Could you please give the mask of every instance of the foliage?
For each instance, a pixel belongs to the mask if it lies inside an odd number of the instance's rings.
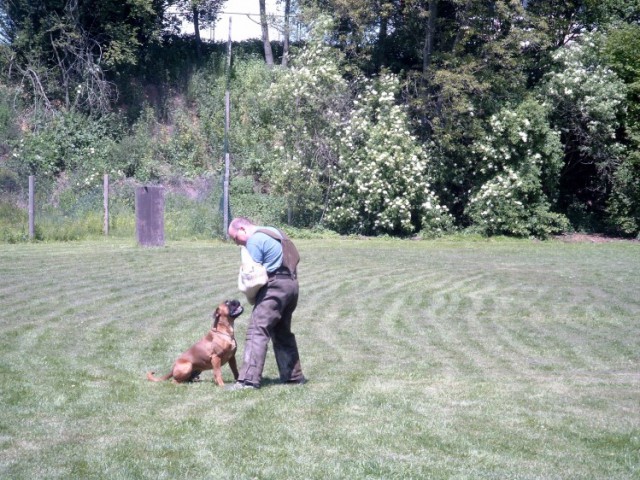
[[[76,194],[79,198],[98,186],[105,171],[115,179],[164,183],[222,172],[225,147],[229,147],[232,178],[251,185],[250,192],[236,193],[232,203],[235,210],[304,228],[327,224],[343,232],[389,235],[434,235],[455,225],[491,234],[544,235],[566,226],[562,213],[570,219],[572,228],[629,235],[640,234],[637,153],[640,146],[639,0],[579,0],[563,2],[500,0],[491,3],[478,0],[305,0],[298,3],[305,38],[292,53],[291,68],[266,68],[259,39],[234,45],[231,69],[227,69],[226,45],[169,33],[164,8],[178,5],[202,21],[202,6],[219,8],[219,0],[140,0],[112,1],[0,0],[0,157],[4,182],[14,193],[24,188],[26,174],[37,173],[40,193],[57,201]],[[389,82],[396,76],[392,99],[368,94],[373,84]],[[231,87],[229,136],[225,137],[225,94]],[[385,169],[412,172],[399,181]]]
[[[162,11],[163,3],[159,0],[126,0],[124,9],[121,1],[88,0],[81,2],[62,2],[55,0],[17,0],[6,3],[6,13],[10,20],[7,35],[12,47],[11,68],[14,81],[25,85],[35,107],[51,111],[57,110],[60,105],[67,109],[76,108],[89,112],[107,112],[113,100],[113,88],[105,72],[138,62],[143,45],[148,45],[156,37],[157,17]]]
[[[565,154],[564,165],[560,185],[563,191],[560,205],[565,207],[576,199],[590,206],[591,211],[602,212],[611,187],[613,176],[621,160],[624,148],[617,138],[617,132],[620,127],[626,98],[626,87],[617,75],[599,59],[602,43],[601,38],[596,35],[585,35],[578,41],[572,42],[557,51],[554,55],[555,67],[547,74],[541,87],[541,96],[552,106],[551,124],[561,131]]]
[[[28,240],[28,233],[27,229],[28,219],[28,215],[26,211],[20,208],[13,202],[0,195],[0,243],[16,243]]]
[[[129,134],[122,137],[118,144],[114,146],[110,163],[111,169],[119,174],[144,182],[165,180],[175,176],[182,176],[186,178],[194,178],[211,169],[211,159],[208,141],[201,129],[199,120],[183,105],[177,100],[171,110],[170,119],[165,123],[158,121],[154,110],[148,106],[131,128]]]
[[[335,182],[331,194],[331,201],[326,218],[328,225],[343,233],[386,234],[408,235],[417,231],[441,232],[450,228],[452,220],[445,208],[441,206],[437,197],[430,189],[428,172],[429,166],[429,157],[417,140],[408,132],[408,120],[405,110],[396,104],[395,96],[399,88],[398,77],[386,73],[377,81],[367,84],[362,94],[358,95],[351,118],[346,122],[342,137],[340,158],[334,174]]]
[[[613,232],[620,233],[629,236],[633,236],[640,237],[640,149],[638,146],[640,142],[635,142],[635,149],[628,154],[615,172],[613,180],[613,191],[608,201],[607,208],[609,226]]]
[[[265,63],[253,54],[234,58],[230,75],[230,111],[229,150],[231,158],[232,170],[255,176],[260,179],[268,168],[269,144],[273,106],[268,103],[265,93],[277,73],[265,67]],[[221,56],[213,56],[206,67],[195,73],[189,84],[187,100],[199,119],[201,134],[206,140],[214,170],[222,172],[224,162],[225,144],[225,94],[227,88],[225,58]]]
[[[488,236],[497,235],[530,236],[545,238],[551,234],[566,231],[568,227],[568,223],[562,215],[550,211],[550,204],[541,193],[540,185],[536,178],[532,176],[521,177],[510,168],[506,167],[503,172],[486,182],[475,195],[471,197],[467,212],[473,222],[473,230],[479,231]]]
[[[268,111],[267,118],[271,127],[271,154],[270,169],[265,172],[274,193],[286,197],[289,216],[296,225],[312,225],[320,221],[327,200],[326,195],[332,180],[332,168],[337,160],[337,149],[338,127],[343,117],[348,90],[340,69],[340,58],[338,52],[327,43],[325,34],[331,23],[327,17],[318,20],[309,43],[291,58],[291,68],[281,73],[272,84],[267,93]]]
[[[165,236],[167,240],[223,238],[222,217],[222,210],[218,202],[221,197],[221,190],[216,178],[210,178],[211,187],[208,191],[204,191],[200,197],[190,197],[181,192],[168,192],[165,196]]]
[[[226,0],[172,0],[170,3],[176,8],[180,14],[179,20],[185,19],[192,23],[197,19],[198,26],[202,29],[214,27],[218,19],[217,17],[225,1]],[[171,26],[180,33],[181,22],[177,19],[173,21]]]
[[[484,141],[478,142],[474,149],[479,158],[477,177],[484,182],[471,196],[466,212],[473,222],[474,228],[489,235],[544,236],[566,229],[568,225],[563,216],[551,212],[557,196],[557,184],[562,163],[562,150],[558,132],[552,130],[548,123],[547,108],[531,98],[513,109],[505,108],[490,119],[490,131]]]
[[[0,83],[0,162],[10,151],[10,146],[19,136],[19,131],[17,123],[17,111],[12,100],[16,98],[16,92],[12,89],[6,87]]]
[[[532,21],[519,2],[504,1],[494,2],[469,1],[465,2],[439,2],[436,11],[422,12],[428,17],[436,14],[430,63],[423,63],[421,71],[411,67],[407,80],[406,95],[412,109],[412,117],[418,121],[420,137],[424,142],[432,143],[437,155],[434,176],[434,187],[459,224],[464,225],[469,222],[464,213],[471,192],[480,187],[481,181],[476,175],[478,168],[469,150],[484,137],[489,119],[507,104],[516,104],[526,97],[528,84],[536,75],[532,68],[543,49],[548,46],[548,41],[532,25]]]
[[[51,192],[43,192],[36,183],[35,241],[72,241],[103,237],[104,217],[102,183],[77,188],[74,179],[61,175]],[[221,187],[218,177],[203,176],[189,181],[166,182],[164,218],[165,238],[171,240],[222,238]],[[109,190],[109,237],[135,239],[136,223],[134,204],[135,189],[140,184],[128,179],[111,178]],[[27,210],[18,205],[19,197],[2,192],[0,184],[0,243],[15,243],[29,241]]]
[[[94,118],[75,112],[60,113],[50,120],[38,119],[16,144],[12,154],[11,163],[21,175],[35,175],[52,178],[66,171],[71,171],[81,175],[87,172],[97,171],[110,174],[109,155],[120,130],[116,118],[109,116]]]
[[[154,149],[154,131],[157,123],[154,112],[151,108],[147,107],[139,118],[134,124],[127,135],[123,136],[113,150],[112,155],[112,164],[117,166],[118,171],[122,171],[125,176],[137,179],[143,182],[157,179],[161,174],[160,166],[157,161],[153,153]]]
[[[589,24],[606,29],[611,26],[616,26],[621,23],[636,24],[640,21],[640,0],[585,0],[585,15]]]
[[[640,24],[624,24],[608,30],[603,40],[604,44],[602,50],[601,55],[606,63],[627,86],[627,112],[626,123],[627,129],[636,132],[640,132],[640,54]]]
[[[286,201],[284,197],[272,194],[270,195],[254,191],[254,181],[252,177],[234,177],[231,179],[230,190],[231,212],[232,216],[243,216],[251,219],[258,224],[267,225],[281,225],[286,217]]]
[[[172,173],[191,178],[199,175],[210,169],[209,163],[210,159],[208,142],[201,129],[198,118],[187,107],[180,105],[175,105],[168,123],[162,128],[157,136],[157,154],[163,161],[171,166]]]
[[[638,53],[640,49],[640,27],[636,24],[623,24],[607,30],[603,53],[603,57],[607,63],[625,83],[627,90],[627,108],[625,122],[625,133],[627,149],[620,165],[614,173],[612,192],[607,205],[608,222],[611,229],[616,232],[620,232],[626,235],[640,236],[640,57]]]
[[[19,178],[14,171],[4,167],[0,167],[0,196],[7,194],[15,193],[19,190],[20,186]]]

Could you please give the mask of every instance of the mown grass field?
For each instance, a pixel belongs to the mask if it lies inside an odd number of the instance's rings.
[[[568,244],[559,242],[442,240],[434,241],[352,240],[298,240],[301,256],[301,299],[293,324],[309,384],[298,388],[278,385],[274,358],[270,354],[261,391],[226,392],[211,384],[211,371],[203,373],[204,382],[189,385],[155,384],[144,379],[146,370],[167,371],[176,357],[209,329],[211,312],[220,300],[235,297],[239,252],[234,245],[217,242],[170,243],[165,248],[143,249],[123,240],[54,244],[0,245],[0,478],[151,479],[640,479],[640,245],[636,243]],[[249,311],[236,321],[240,360]],[[233,380],[228,368],[223,367],[225,382]]]

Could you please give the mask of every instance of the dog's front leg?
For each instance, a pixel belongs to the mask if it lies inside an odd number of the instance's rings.
[[[211,361],[212,366],[213,370],[213,374],[215,382],[220,386],[224,386],[224,382],[222,378],[221,368],[222,364],[220,357],[216,355],[213,355]]]
[[[231,370],[233,374],[235,380],[237,381],[239,377],[239,374],[236,361],[235,354],[229,358],[228,363]]]

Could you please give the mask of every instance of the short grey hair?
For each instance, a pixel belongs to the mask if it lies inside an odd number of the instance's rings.
[[[231,222],[229,226],[229,228],[231,228],[235,230],[249,226],[254,226],[254,223],[249,219],[245,217],[235,217]]]

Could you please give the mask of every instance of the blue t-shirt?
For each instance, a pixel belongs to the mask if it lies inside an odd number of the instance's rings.
[[[282,265],[283,257],[283,250],[280,242],[266,234],[260,232],[256,232],[247,240],[246,247],[254,261],[258,262],[264,266],[268,272],[272,272],[276,270]],[[272,227],[256,227],[259,229],[267,229],[273,231],[279,236],[278,230]]]

